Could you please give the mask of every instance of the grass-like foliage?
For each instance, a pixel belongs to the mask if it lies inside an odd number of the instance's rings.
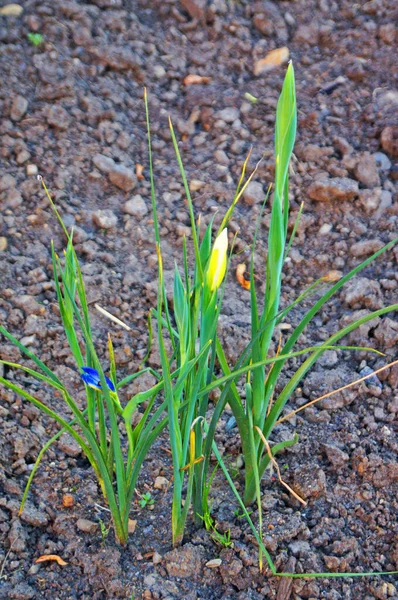
[[[118,394],[120,389],[147,369],[134,374],[118,382],[112,342],[108,335],[109,373],[111,377],[106,376],[96,352],[83,279],[76,253],[72,244],[73,230],[69,235],[43,181],[43,186],[63,228],[67,243],[63,259],[59,257],[52,246],[52,260],[57,298],[63,325],[70,349],[81,375],[86,391],[86,404],[82,409],[56,374],[1,325],[0,332],[17,346],[37,369],[1,360],[8,367],[20,369],[57,392],[68,406],[73,419],[68,423],[57,411],[50,408],[39,399],[8,379],[1,377],[0,382],[9,389],[19,394],[55,420],[62,428],[43,448],[28,481],[20,511],[22,511],[33,476],[45,451],[62,433],[67,432],[75,439],[92,466],[103,494],[111,511],[116,536],[121,545],[127,542],[129,513],[137,479],[142,463],[150,447],[167,422],[163,415],[164,405],[154,411],[153,405],[158,391],[136,394],[123,409]],[[148,403],[141,419],[133,428],[131,423],[133,414],[138,405],[144,400]],[[120,425],[124,425],[125,436],[120,433]]]
[[[33,477],[45,451],[62,433],[67,432],[75,439],[90,462],[111,512],[117,540],[122,544],[127,542],[129,513],[138,476],[146,455],[161,432],[168,427],[173,467],[172,538],[174,546],[181,543],[191,508],[197,525],[206,525],[216,542],[228,547],[230,539],[218,532],[210,513],[209,494],[215,472],[209,474],[210,459],[214,454],[259,544],[261,568],[264,555],[273,575],[295,577],[360,576],[364,573],[294,575],[278,573],[262,542],[262,527],[260,482],[265,470],[278,452],[296,443],[297,437],[273,445],[272,436],[276,423],[288,416],[283,414],[286,403],[308,371],[327,349],[354,350],[359,348],[338,343],[354,329],[376,317],[398,309],[395,304],[370,313],[334,333],[321,344],[297,350],[296,343],[313,318],[342,286],[398,241],[392,241],[337,281],[317,280],[288,307],[280,306],[283,266],[293,241],[301,211],[289,239],[288,234],[289,206],[288,190],[289,168],[296,132],[296,104],[294,70],[289,64],[277,106],[275,132],[275,176],[265,272],[265,294],[261,298],[255,286],[254,259],[258,226],[252,243],[250,279],[251,340],[233,365],[228,364],[217,330],[226,284],[229,256],[228,225],[236,205],[255,172],[246,177],[249,156],[245,161],[234,198],[219,227],[214,228],[214,218],[204,229],[196,216],[175,133],[170,121],[171,136],[185,191],[191,225],[192,251],[184,238],[182,266],[175,265],[171,305],[167,300],[152,157],[148,102],[145,94],[151,194],[158,265],[158,287],[157,306],[151,310],[157,327],[157,338],[161,362],[161,371],[154,386],[123,403],[119,397],[120,389],[149,368],[118,381],[112,342],[108,336],[109,368],[105,369],[97,354],[83,279],[73,241],[73,231],[68,232],[44,184],[44,189],[63,230],[67,247],[61,259],[51,247],[56,294],[65,334],[86,391],[86,402],[82,408],[56,374],[1,325],[0,332],[18,347],[28,360],[25,365],[3,361],[10,369],[20,369],[62,397],[70,412],[70,421],[7,377],[0,377],[0,383],[32,403],[58,423],[61,430],[42,448],[27,484],[22,503],[22,510]],[[245,466],[245,483],[243,498],[239,495],[214,441],[216,428],[227,402],[232,409],[240,434]],[[289,335],[280,340],[275,353],[276,328],[292,309],[314,296],[313,304]],[[300,356],[304,358],[293,376],[282,386],[278,385],[279,376],[289,359]],[[257,500],[259,529],[253,524],[248,507]],[[145,408],[138,423],[132,418],[138,406],[145,401]],[[217,404],[211,410],[210,393],[217,388],[220,392]],[[140,507],[153,504],[153,500],[149,493],[141,498]]]
[[[259,516],[260,567],[264,553],[272,572],[276,574],[273,564],[261,541],[262,520],[261,516],[260,483],[263,473],[277,452],[297,442],[297,437],[271,446],[269,440],[289,398],[315,361],[328,349],[359,350],[356,346],[337,345],[339,341],[365,322],[398,308],[397,304],[372,312],[335,333],[324,343],[301,350],[294,350],[296,343],[311,320],[343,285],[384,252],[390,249],[397,240],[391,242],[337,281],[329,282],[327,278],[321,278],[313,284],[288,307],[281,308],[280,303],[283,266],[297,230],[298,220],[289,239],[288,234],[289,205],[288,192],[289,165],[296,136],[296,105],[294,71],[291,63],[288,68],[277,107],[275,134],[275,177],[265,273],[266,289],[262,300],[257,295],[254,273],[254,255],[258,230],[254,235],[250,275],[251,324],[251,340],[234,365],[228,365],[217,331],[217,322],[221,310],[227,251],[225,243],[227,226],[237,202],[245,188],[246,160],[233,202],[217,231],[212,245],[213,221],[202,234],[199,219],[195,220],[194,209],[175,134],[170,122],[171,134],[185,190],[191,221],[194,266],[190,268],[187,247],[184,240],[182,276],[179,269],[175,267],[173,306],[169,308],[166,298],[152,163],[150,159],[152,199],[159,264],[159,287],[157,313],[158,339],[162,364],[162,374],[169,418],[169,432],[173,459],[174,487],[172,518],[173,544],[181,542],[191,501],[197,523],[209,521],[208,488],[206,484],[211,454],[215,453],[223,463],[214,443],[216,427],[227,401],[232,409],[240,432],[245,465],[245,487],[241,507],[248,506],[257,500]],[[307,312],[287,339],[281,342],[276,355],[271,352],[275,329],[294,307],[328,286]],[[282,369],[291,357],[307,354],[301,365],[275,398],[275,389]],[[208,424],[209,393],[217,387],[222,391]],[[244,396],[240,396],[238,381],[245,377]],[[165,336],[171,341],[171,354],[166,353]],[[216,378],[215,364],[222,368],[223,376]],[[148,107],[146,102],[150,156],[151,152]],[[171,372],[174,367],[178,377],[173,377]],[[244,515],[249,519],[247,508]]]

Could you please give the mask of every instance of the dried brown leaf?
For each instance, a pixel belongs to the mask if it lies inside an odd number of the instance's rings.
[[[64,566],[68,564],[68,563],[63,560],[60,556],[56,555],[43,555],[36,559],[35,564],[41,563],[49,561],[56,561],[60,566]]]
[[[143,172],[144,170],[144,165],[140,164],[136,164],[136,176],[138,180],[143,180],[144,178]]]
[[[205,76],[201,76],[196,74],[188,74],[184,79],[183,83],[187,86],[197,84],[206,84],[210,82],[210,78]]]
[[[254,69],[254,74],[257,76],[273,69],[288,61],[289,57],[289,50],[286,46],[284,47],[278,48],[268,53],[265,58],[259,60],[255,62]]]

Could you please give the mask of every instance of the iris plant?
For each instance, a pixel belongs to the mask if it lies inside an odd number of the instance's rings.
[[[37,370],[23,365],[2,361],[10,367],[20,369],[47,385],[61,395],[73,418],[69,421],[38,398],[4,377],[0,377],[0,382],[51,417],[61,426],[60,431],[46,443],[39,455],[28,481],[21,506],[22,511],[32,480],[45,451],[62,433],[67,432],[75,439],[90,462],[112,515],[117,540],[122,544],[127,543],[129,512],[141,466],[151,445],[167,423],[164,414],[164,404],[155,410],[154,403],[158,390],[137,394],[123,406],[119,398],[119,392],[124,386],[149,369],[144,369],[117,382],[116,367],[112,342],[108,336],[108,351],[110,366],[110,377],[105,376],[103,368],[96,351],[82,274],[72,240],[73,235],[67,231],[43,181],[44,189],[60,222],[67,240],[67,245],[62,262],[52,246],[52,257],[55,286],[61,317],[69,347],[86,386],[86,405],[82,410],[59,377],[4,327],[0,326],[0,333],[15,344],[26,357],[35,364]],[[144,401],[148,402],[137,425],[132,426],[132,417],[137,408]],[[125,434],[120,434],[122,424]]]
[[[148,103],[145,95],[152,205],[158,262],[158,295],[155,313],[162,371],[160,375],[146,368],[118,382],[112,340],[108,336],[109,378],[105,375],[95,347],[83,277],[72,241],[73,233],[68,232],[44,184],[44,188],[63,229],[67,242],[63,262],[51,246],[55,286],[63,327],[71,351],[86,387],[86,404],[82,410],[55,373],[1,325],[0,332],[18,347],[37,369],[5,361],[1,363],[25,372],[52,388],[62,397],[71,415],[70,421],[9,379],[0,376],[0,383],[32,403],[58,423],[61,429],[42,449],[27,484],[22,503],[22,509],[33,477],[45,451],[62,433],[67,432],[75,439],[90,462],[111,512],[117,539],[122,545],[127,541],[129,513],[138,476],[147,452],[164,429],[168,426],[173,468],[172,537],[174,545],[181,544],[190,507],[198,526],[209,513],[207,498],[214,475],[208,476],[211,454],[215,455],[260,545],[260,558],[265,555],[272,573],[279,576],[304,577],[337,576],[341,574],[312,574],[294,575],[277,572],[262,542],[261,479],[273,456],[297,441],[297,436],[287,441],[273,443],[273,432],[291,395],[316,360],[328,349],[347,350],[355,347],[337,345],[339,341],[360,325],[398,308],[395,304],[370,313],[334,333],[322,344],[298,350],[294,347],[311,320],[343,285],[398,241],[392,241],[325,290],[326,278],[317,280],[289,306],[281,306],[282,271],[296,232],[301,209],[289,239],[288,234],[289,208],[288,186],[289,168],[296,135],[296,100],[293,65],[289,64],[277,107],[275,134],[275,177],[265,272],[265,295],[261,298],[256,290],[254,272],[254,252],[259,231],[257,226],[252,246],[250,280],[251,339],[234,366],[228,364],[217,330],[228,266],[228,224],[236,205],[255,172],[244,181],[249,157],[245,161],[233,201],[217,230],[212,219],[204,231],[195,216],[189,188],[171,121],[170,131],[186,194],[192,233],[193,256],[190,255],[184,238],[182,269],[175,265],[172,304],[168,302],[165,286],[152,161]],[[228,401],[233,412],[240,434],[245,465],[245,486],[242,499],[234,486],[214,441],[216,427]],[[272,351],[276,327],[304,300],[308,300],[317,292],[318,298],[288,336],[280,339],[277,353]],[[145,371],[151,371],[158,380],[155,385],[122,403],[118,391]],[[303,356],[303,361],[287,382],[279,384],[279,377],[288,359]],[[258,505],[259,533],[255,528],[246,507],[256,501]],[[208,395],[217,387],[221,396],[211,413]],[[132,416],[143,401],[146,405],[137,424],[132,427]],[[363,573],[349,573],[341,576],[363,576]],[[172,350],[166,351],[167,339]]]

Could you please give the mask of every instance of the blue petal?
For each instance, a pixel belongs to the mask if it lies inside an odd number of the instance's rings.
[[[105,379],[108,386],[111,391],[113,392],[117,391],[115,389],[115,387],[113,383],[109,378],[105,376]]]
[[[88,386],[100,391],[102,388],[99,374],[97,370],[93,368],[89,367],[81,367],[82,372],[81,376],[83,380]],[[106,383],[111,391],[114,392],[116,391],[113,382],[109,378],[105,376]]]
[[[95,378],[90,375],[85,374],[81,374],[81,376],[86,385],[87,385],[92,388],[97,390],[101,390],[101,386],[100,382],[98,382],[97,378]]]
[[[81,369],[83,372],[93,376],[99,377],[99,374],[97,370],[93,368],[89,367],[81,367]]]

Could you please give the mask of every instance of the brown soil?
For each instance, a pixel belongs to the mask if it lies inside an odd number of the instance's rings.
[[[35,165],[45,179],[69,228],[73,225],[91,305],[97,302],[134,327],[131,333],[115,328],[92,308],[92,318],[99,354],[105,359],[106,332],[112,330],[120,376],[135,371],[145,353],[147,338],[145,316],[156,297],[156,258],[151,217],[143,93],[144,84],[149,92],[158,197],[167,274],[172,273],[174,257],[180,261],[183,235],[189,235],[189,221],[167,123],[170,114],[177,131],[197,213],[220,220],[231,200],[244,158],[253,144],[252,165],[264,154],[256,181],[236,210],[237,249],[245,251],[252,238],[263,195],[273,176],[272,143],[275,106],[285,71],[284,64],[255,77],[254,64],[273,49],[288,46],[296,70],[299,123],[291,190],[292,222],[302,200],[306,203],[297,238],[285,267],[283,303],[291,301],[312,281],[332,270],[346,272],[398,233],[398,129],[397,8],[395,0],[373,0],[356,4],[348,0],[303,0],[281,2],[238,0],[26,0],[21,17],[0,16],[1,89],[0,256],[0,321],[56,371],[79,399],[83,397],[79,378],[67,347],[55,301],[50,254],[51,238],[60,252],[65,243],[35,174]],[[41,446],[58,428],[18,396],[0,388],[0,540],[0,598],[22,599],[240,599],[398,599],[396,579],[390,577],[282,581],[258,572],[256,544],[244,520],[235,516],[236,505],[221,475],[213,492],[213,513],[221,532],[230,529],[233,548],[220,548],[204,530],[188,529],[183,546],[172,552],[170,540],[170,492],[152,489],[158,474],[172,480],[166,438],[160,440],[145,464],[138,491],[151,491],[155,499],[154,510],[131,508],[138,525],[125,550],[115,546],[112,530],[102,542],[98,521],[110,522],[87,461],[67,438],[50,448],[36,477],[24,516],[16,517],[24,485]],[[279,569],[298,572],[398,570],[397,487],[398,370],[390,369],[376,380],[335,396],[276,429],[274,441],[299,433],[299,443],[279,459],[286,480],[305,496],[309,504],[303,509],[268,472],[263,481],[264,528],[266,543]],[[307,377],[291,402],[291,408],[358,377],[364,365],[374,369],[397,357],[398,317],[393,313],[358,330],[348,342],[374,347],[386,354],[385,358],[368,353],[328,353]],[[321,341],[359,312],[397,302],[398,254],[396,248],[368,268],[317,316],[301,341],[302,346]],[[248,337],[249,297],[230,276],[221,322],[222,334],[231,361]],[[226,414],[216,438],[228,461],[236,460],[240,450],[236,429],[225,430]],[[26,385],[53,407],[60,401],[18,373],[6,370],[4,375]],[[256,273],[263,275],[269,214],[266,209],[256,259]],[[19,361],[18,351],[2,339],[0,358]],[[58,554],[69,564],[33,563],[42,554]],[[208,83],[184,85],[188,73],[210,78]],[[35,48],[27,39],[27,32],[43,33],[44,42]],[[74,506],[65,509],[61,500],[66,493],[74,495]],[[144,179],[135,178],[136,164],[144,165]],[[221,557],[221,566],[211,569],[205,563]],[[159,366],[156,350],[148,364]],[[246,92],[258,99],[252,104],[245,96]]]

